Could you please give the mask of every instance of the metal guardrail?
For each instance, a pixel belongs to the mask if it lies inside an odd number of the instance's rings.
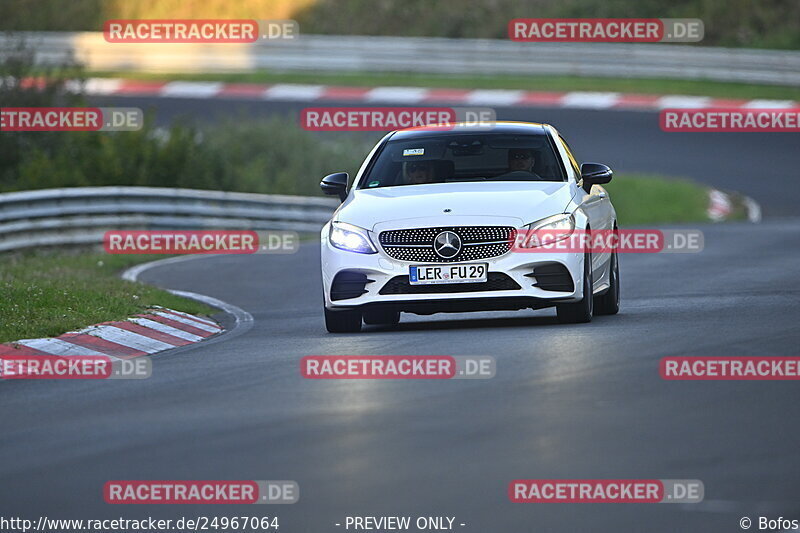
[[[101,244],[106,230],[199,229],[274,230],[291,230],[299,232],[318,232],[339,204],[336,200],[322,198],[147,187],[86,187],[37,190],[0,194],[0,252],[35,247],[80,244]]]
[[[564,75],[643,78],[672,78],[800,86],[800,52],[789,51],[740,49],[664,44],[569,43],[528,43],[503,40],[350,36],[304,35],[292,40],[262,41],[250,44],[108,44],[99,32],[68,33],[22,32],[22,36],[32,45],[39,63],[56,63],[71,55],[87,65],[90,70],[169,72],[248,72],[260,69],[279,71],[400,72],[484,75]],[[8,36],[0,36],[0,55],[7,52],[13,43]]]

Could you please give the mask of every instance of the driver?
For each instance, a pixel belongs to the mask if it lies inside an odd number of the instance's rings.
[[[408,162],[404,163],[405,167],[405,180],[407,184],[420,184],[433,183],[435,180],[433,164],[429,161],[416,161],[414,162]]]
[[[508,172],[522,171],[526,172],[533,173],[533,168],[535,161],[532,150],[528,149],[509,149],[508,154]]]

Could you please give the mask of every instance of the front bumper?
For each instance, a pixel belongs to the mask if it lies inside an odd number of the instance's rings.
[[[409,276],[409,265],[420,263],[395,260],[383,253],[379,244],[377,254],[362,254],[341,250],[330,246],[324,231],[321,246],[321,258],[325,305],[329,310],[382,307],[423,314],[439,312],[452,312],[551,307],[557,303],[578,301],[582,300],[583,253],[509,252],[499,257],[470,261],[488,263],[489,281],[507,278],[512,282],[497,283],[489,287],[482,283],[464,284],[454,291],[447,289],[447,285],[414,286],[414,293],[398,293],[397,286],[403,287],[401,276]],[[541,274],[553,270],[545,265],[563,266],[572,281],[571,290],[547,290],[541,287],[543,280],[536,277],[534,271]],[[519,287],[514,289],[502,288],[515,285]]]

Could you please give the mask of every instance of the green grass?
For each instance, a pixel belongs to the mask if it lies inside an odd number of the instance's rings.
[[[616,210],[620,227],[639,225],[652,225],[673,223],[708,222],[706,211],[708,203],[708,188],[689,180],[677,178],[668,178],[661,176],[637,174],[615,176],[609,184],[605,186]]]
[[[156,305],[194,314],[211,314],[215,312],[211,307],[174,295],[166,291],[138,283],[133,283],[119,279],[119,272],[126,267],[165,256],[110,255],[90,252],[77,253],[49,252],[10,254],[0,256],[0,342],[8,342],[28,338],[50,337],[101,322],[125,319]]]
[[[186,188],[274,194],[318,195],[320,178],[334,171],[355,172],[366,154],[381,135],[377,133],[316,135],[301,128],[297,117],[274,116],[261,119],[242,115],[211,124],[191,124],[191,120],[175,122],[169,129],[158,134],[149,119],[142,130],[133,132],[12,133],[0,135],[0,192],[63,187],[98,186],[145,186]]]
[[[800,87],[791,87],[708,81],[660,79],[641,79],[563,76],[469,76],[429,75],[406,73],[281,73],[265,71],[257,71],[249,73],[209,73],[187,74],[183,73],[91,72],[87,76],[173,81],[179,80],[218,81],[237,83],[294,83],[351,86],[406,86],[465,89],[516,89],[532,91],[591,91],[670,95],[674,94],[737,99],[786,99],[800,101]]]

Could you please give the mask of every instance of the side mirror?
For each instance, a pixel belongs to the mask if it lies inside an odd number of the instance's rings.
[[[610,182],[614,172],[606,165],[598,163],[585,163],[581,165],[581,177],[582,185],[586,190],[595,184],[604,184]]]
[[[349,177],[347,173],[343,172],[339,172],[324,177],[320,183],[320,186],[323,193],[327,195],[338,195],[341,201],[344,201],[347,196],[347,186]]]

